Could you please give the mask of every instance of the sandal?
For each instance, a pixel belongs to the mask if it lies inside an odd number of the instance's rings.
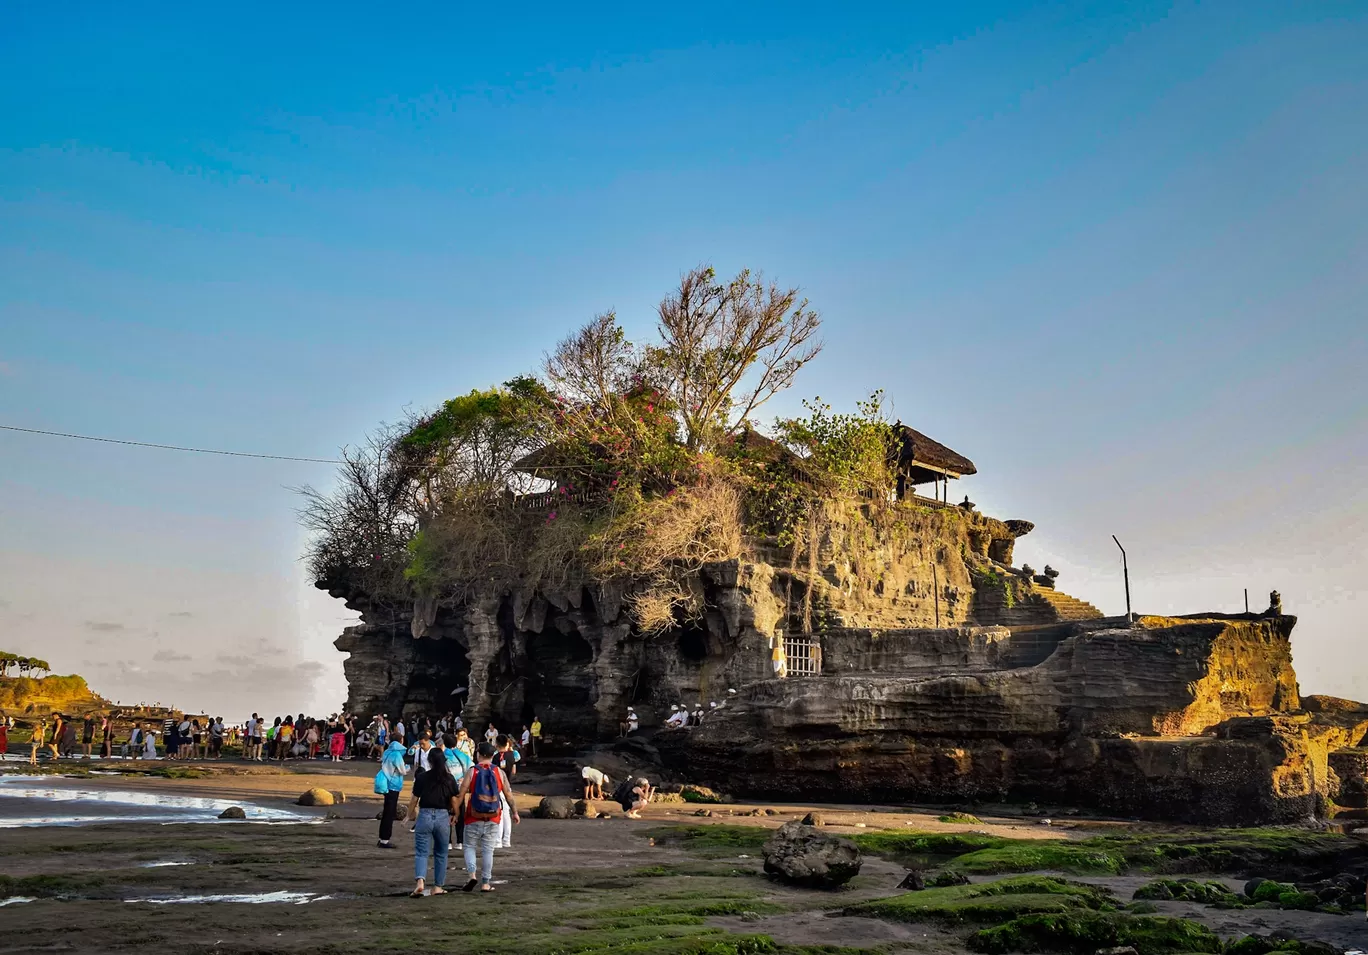
[[[496,891],[494,887],[490,884],[486,884],[481,887],[481,892],[492,892]]]
[[[430,895],[435,896],[444,894],[448,894],[444,887],[440,886],[433,886],[430,890]]]
[[[479,883],[476,878],[470,878],[462,888],[462,892],[472,892]]]
[[[422,898],[424,895],[424,889],[420,888],[417,888],[409,894],[409,898]]]

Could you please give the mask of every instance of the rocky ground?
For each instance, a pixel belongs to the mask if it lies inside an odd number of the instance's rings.
[[[1106,942],[1130,944],[1142,955],[1178,950],[1260,955],[1273,944],[1233,942],[1252,933],[1283,932],[1342,952],[1364,943],[1364,914],[1296,910],[1206,890],[1216,902],[1131,899],[1159,876],[1223,880],[1223,888],[1242,892],[1246,874],[1301,883],[1368,865],[1368,845],[1357,838],[1294,830],[1196,831],[1077,822],[1043,827],[1038,820],[950,818],[926,813],[847,807],[657,804],[638,823],[602,803],[610,819],[523,820],[510,849],[496,856],[496,893],[410,899],[412,856],[406,827],[397,827],[399,850],[375,848],[377,798],[370,794],[371,766],[319,764],[276,768],[147,766],[174,776],[96,776],[89,784],[284,805],[314,785],[348,794],[343,804],[317,811],[318,825],[210,824],[133,824],[0,830],[0,898],[33,898],[0,909],[0,952],[337,952],[446,951],[518,955],[593,953],[672,955],[828,952],[1094,951]],[[762,872],[763,843],[778,826],[815,809],[827,819],[821,832],[853,838],[865,853],[862,871],[840,892],[787,887]],[[525,775],[518,784],[526,802],[568,789],[567,775]],[[164,904],[178,897],[273,894],[287,902]],[[898,889],[910,868],[946,882],[970,881],[912,892]]]

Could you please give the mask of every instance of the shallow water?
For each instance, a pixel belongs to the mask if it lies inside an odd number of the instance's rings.
[[[280,903],[288,903],[300,905],[333,898],[329,896],[306,892],[295,892],[283,890],[267,893],[170,896],[126,899],[125,903],[170,904],[217,902],[253,904]]]
[[[11,897],[0,899],[0,907],[16,904],[26,903],[34,901],[35,899],[31,897]]]
[[[229,806],[240,806],[246,813],[247,821],[289,823],[316,822],[317,817],[284,809],[261,807],[247,802],[126,789],[103,789],[92,787],[88,781],[56,777],[0,777],[0,828],[35,826],[74,826],[116,822],[182,823],[191,822],[221,822],[216,817]]]

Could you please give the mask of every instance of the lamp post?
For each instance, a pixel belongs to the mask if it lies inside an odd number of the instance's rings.
[[[1126,616],[1128,623],[1133,622],[1129,588],[1128,569],[1126,552],[1115,535],[1112,535],[1115,543],[1121,551],[1123,559],[1123,576],[1125,589],[1126,605]]]

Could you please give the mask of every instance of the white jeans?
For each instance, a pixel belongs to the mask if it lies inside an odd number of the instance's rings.
[[[500,796],[502,807],[501,819],[496,846],[502,848],[511,847],[512,823],[512,810],[505,795],[501,791]]]

